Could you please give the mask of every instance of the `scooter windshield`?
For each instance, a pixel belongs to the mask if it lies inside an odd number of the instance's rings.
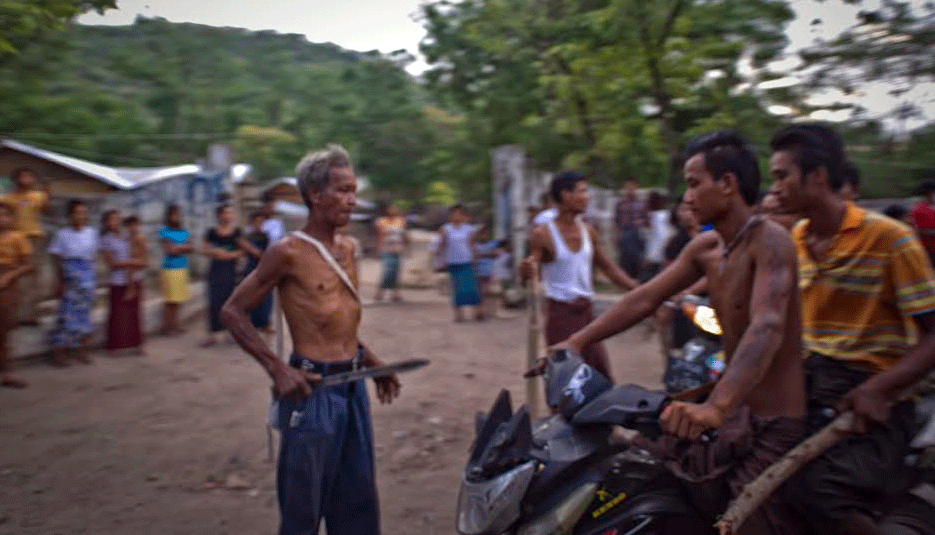
[[[487,481],[473,482],[463,478],[458,500],[457,530],[462,535],[475,535],[498,534],[504,531],[520,517],[520,504],[528,488],[535,471],[535,461],[529,461]]]

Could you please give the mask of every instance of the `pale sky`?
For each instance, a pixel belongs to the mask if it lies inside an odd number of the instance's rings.
[[[303,34],[312,42],[332,42],[346,49],[363,51],[376,50],[387,53],[403,48],[418,57],[418,45],[425,32],[417,19],[420,6],[424,0],[355,0],[333,1],[311,0],[268,0],[264,2],[233,0],[223,2],[203,0],[118,0],[118,9],[106,11],[105,15],[87,14],[78,19],[80,23],[122,25],[131,24],[137,15],[160,17],[176,22],[193,22],[215,26],[225,26]],[[811,43],[815,38],[830,38],[854,23],[856,13],[861,9],[871,9],[879,4],[879,0],[864,0],[860,6],[847,5],[841,0],[790,0],[797,16],[787,28],[791,43],[788,51],[793,52]],[[849,96],[828,92],[813,97],[813,102],[818,104],[838,101],[857,102],[876,115],[894,108],[902,102],[911,101],[921,105],[926,118],[911,120],[904,125],[889,124],[891,128],[911,128],[935,119],[935,87],[931,84],[919,85],[902,97],[894,98],[886,93],[893,88],[883,82],[863,86],[859,95]],[[419,74],[427,66],[421,59],[407,68],[411,74]],[[814,119],[845,120],[847,112],[834,114],[826,113]],[[788,68],[796,65],[794,54],[790,54],[790,59],[779,64]],[[925,0],[910,0],[910,4],[921,5]],[[795,84],[795,79],[786,79],[779,83]],[[810,24],[816,18],[823,20],[821,25]]]
[[[268,0],[259,2],[242,0],[117,0],[118,10],[109,10],[102,16],[95,13],[86,14],[77,20],[83,24],[131,25],[138,14],[147,17],[161,17],[174,22],[192,22],[214,26],[225,26],[261,30],[274,30],[281,33],[305,34],[310,42],[331,42],[350,50],[367,51],[376,49],[386,53],[401,49],[417,54],[418,44],[425,32],[415,18],[418,14],[421,0],[353,0],[333,1],[311,0]],[[415,74],[425,69],[424,62],[409,67],[410,72]]]

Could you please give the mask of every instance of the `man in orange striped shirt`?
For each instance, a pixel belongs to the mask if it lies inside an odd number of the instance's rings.
[[[897,402],[901,392],[935,369],[935,275],[924,250],[910,227],[879,214],[866,211],[839,196],[846,158],[840,137],[830,128],[816,125],[792,125],[773,136],[770,172],[778,186],[777,196],[785,211],[800,212],[806,217],[791,230],[798,257],[804,345],[809,354],[806,364],[810,412],[815,428],[827,422],[842,405],[852,409],[857,417],[855,432],[804,469],[790,487],[792,500],[823,533],[878,533],[874,518],[890,499],[901,496],[905,503],[909,475],[902,461],[915,430],[914,404]],[[916,344],[911,326],[915,322],[922,338]]]

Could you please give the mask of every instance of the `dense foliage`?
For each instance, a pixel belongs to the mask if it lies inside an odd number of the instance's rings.
[[[864,80],[892,80],[894,91],[933,80],[935,12],[930,6],[911,9],[896,0],[883,0],[876,11],[862,11],[852,28],[834,40],[803,51],[803,85],[764,84],[789,73],[773,71],[771,62],[788,52],[785,26],[794,15],[786,0],[443,0],[423,5],[422,18],[427,34],[420,47],[431,67],[419,81],[404,71],[412,58],[402,51],[388,55],[347,51],[334,45],[310,43],[305,36],[142,19],[127,27],[73,25],[68,23],[83,10],[113,8],[114,0],[9,1],[0,7],[0,135],[112,165],[143,166],[187,163],[203,156],[209,143],[230,143],[238,160],[253,163],[261,181],[291,174],[302,153],[329,143],[342,143],[356,157],[359,172],[369,178],[377,197],[418,202],[487,201],[490,187],[489,149],[502,144],[521,144],[542,171],[571,166],[588,170],[605,186],[614,186],[630,175],[645,184],[679,189],[679,154],[690,137],[715,128],[740,128],[767,155],[768,136],[785,121],[816,111],[805,100],[824,88],[858,88]],[[930,178],[935,156],[935,125],[899,137],[877,117],[864,116],[841,126],[865,175],[865,193],[871,196],[904,195],[918,179]],[[775,115],[776,108],[792,110],[792,116]]]
[[[441,0],[423,7],[428,35],[421,48],[434,67],[427,73],[428,86],[438,98],[466,112],[472,120],[484,126],[482,144],[519,143],[526,146],[540,168],[553,169],[562,166],[587,167],[604,185],[618,185],[626,175],[636,177],[644,184],[679,189],[679,154],[690,137],[717,128],[739,128],[759,146],[765,159],[768,136],[786,120],[801,118],[816,109],[805,102],[811,93],[834,86],[844,72],[852,74],[865,49],[874,53],[865,65],[877,77],[896,71],[905,76],[930,75],[934,24],[930,7],[917,17],[892,0],[877,12],[862,12],[853,29],[828,45],[804,53],[806,70],[825,75],[800,86],[767,83],[790,73],[773,71],[773,61],[788,53],[785,27],[794,14],[786,0],[661,0],[649,3],[637,0]],[[906,175],[924,175],[925,161],[905,162],[906,150],[929,138],[918,134],[907,144],[879,126],[875,119],[841,126],[848,138],[860,142],[861,160],[867,162],[865,192],[874,195],[904,194]],[[777,116],[771,109],[792,110],[792,116]],[[864,28],[870,19],[875,27]]]
[[[59,54],[38,42],[1,66],[3,76],[0,80],[0,132],[48,148],[114,165],[159,165],[191,161],[203,155],[210,142],[231,142],[238,159],[254,164],[262,180],[291,174],[301,154],[329,143],[342,143],[356,158],[360,174],[367,176],[380,195],[420,199],[431,183],[439,180],[467,186],[456,194],[483,196],[486,189],[472,186],[487,183],[486,149],[473,153],[458,145],[463,139],[464,120],[427,105],[417,83],[403,70],[408,57],[351,52],[330,44],[312,44],[303,36],[173,23],[160,19],[140,19],[128,27],[71,26],[61,39],[69,45]],[[465,161],[478,154],[480,162]]]

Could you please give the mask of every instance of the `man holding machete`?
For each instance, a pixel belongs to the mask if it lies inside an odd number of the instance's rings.
[[[330,534],[380,534],[379,511],[375,480],[372,431],[366,387],[362,381],[332,385],[309,386],[335,374],[384,365],[357,339],[361,315],[353,243],[335,231],[348,223],[356,201],[357,181],[347,152],[338,145],[306,156],[297,167],[298,188],[310,212],[305,227],[267,248],[255,270],[238,286],[222,310],[223,321],[239,345],[256,359],[273,380],[275,395],[280,398],[278,422],[283,435],[277,475],[281,535],[317,535],[323,518]],[[287,365],[278,359],[252,324],[248,314],[275,286],[278,290],[283,311],[292,337],[294,352]],[[400,384],[394,374],[375,378],[378,399],[387,404],[399,395]]]

